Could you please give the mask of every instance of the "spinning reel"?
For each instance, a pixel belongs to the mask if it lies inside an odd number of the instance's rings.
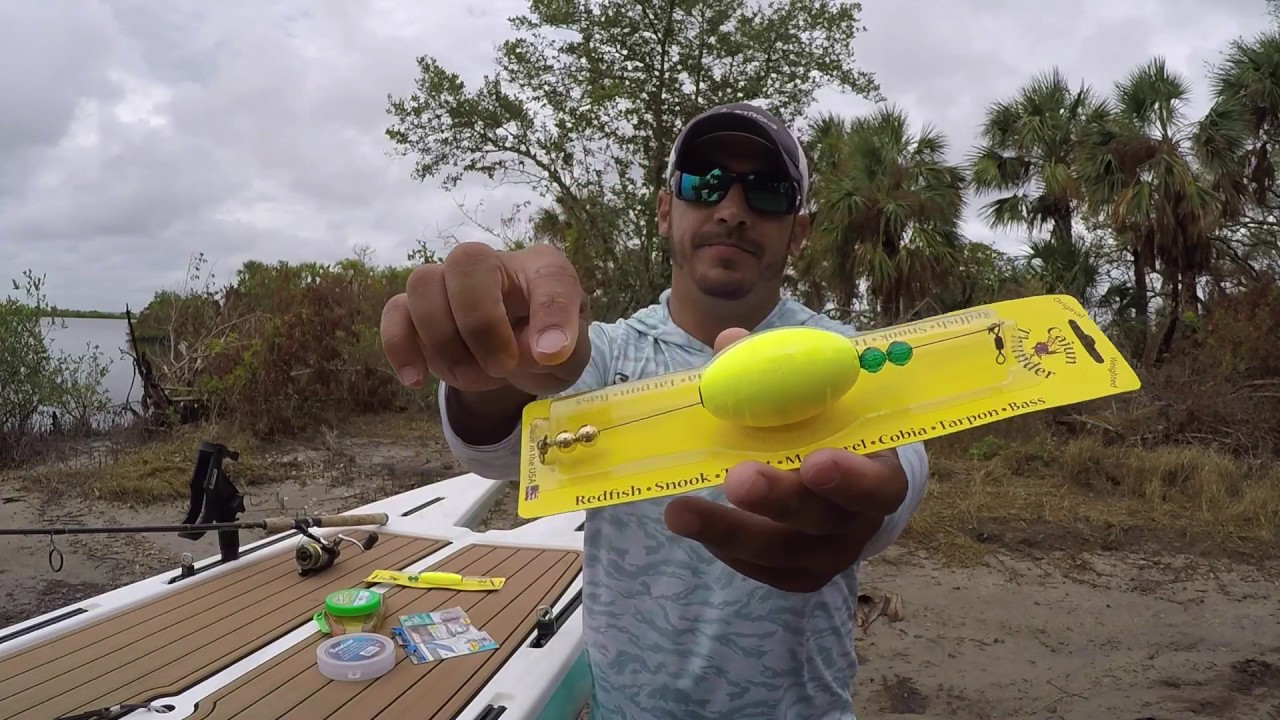
[[[329,541],[314,534],[305,528],[297,528],[304,538],[295,548],[295,558],[298,574],[304,577],[321,572],[333,566],[341,554],[341,542],[345,541],[364,551],[370,550],[380,540],[376,532],[370,532],[362,543],[346,535],[338,535],[334,541]]]

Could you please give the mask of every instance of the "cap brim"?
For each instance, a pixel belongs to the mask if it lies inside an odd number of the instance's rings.
[[[778,141],[772,135],[765,126],[749,117],[733,113],[724,112],[705,116],[696,120],[690,124],[686,130],[687,142],[694,143],[711,136],[729,133],[749,136],[763,141],[778,150]]]
[[[687,145],[688,151],[692,151],[699,146],[709,142],[724,139],[732,141],[744,141],[756,144],[778,154],[781,161],[781,153],[775,142],[756,133],[744,132],[737,130],[726,130],[707,133],[689,141]]]

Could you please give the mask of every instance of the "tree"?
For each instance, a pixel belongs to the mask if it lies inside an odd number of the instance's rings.
[[[857,68],[851,46],[860,31],[860,3],[837,0],[772,0],[755,3],[707,3],[694,0],[531,0],[528,13],[509,21],[517,36],[499,45],[495,70],[472,91],[436,58],[420,56],[415,91],[402,98],[388,97],[388,113],[395,119],[386,132],[399,154],[415,157],[414,180],[436,179],[444,189],[453,189],[465,174],[477,174],[499,182],[523,184],[552,204],[537,222],[539,238],[561,244],[578,268],[600,317],[617,316],[654,301],[670,280],[669,252],[657,233],[654,204],[669,150],[681,126],[702,110],[724,102],[756,99],[789,123],[804,114],[818,89],[831,86],[878,100],[879,89],[872,75]]]
[[[895,107],[883,107],[868,115],[847,121],[827,114],[815,123],[813,136],[815,213],[811,251],[822,257],[826,283],[842,306],[848,307],[857,293],[856,285],[864,279],[883,322],[894,322],[912,315],[959,258],[962,242],[959,228],[965,205],[966,176],[962,169],[946,161],[947,140],[941,132],[927,125],[913,134],[906,113]]]
[[[1028,241],[1026,254],[1024,259],[1029,277],[1037,281],[1041,292],[1052,293],[1067,293],[1089,306],[1095,299],[1094,295],[1102,279],[1102,270],[1099,266],[1098,258],[1092,247],[1082,238],[1079,232],[1068,238],[1036,237]]]
[[[1237,39],[1230,44],[1222,60],[1210,69],[1209,78],[1216,106],[1235,106],[1246,124],[1247,141],[1243,152],[1240,182],[1248,189],[1238,195],[1242,201],[1225,220],[1217,239],[1218,265],[1210,274],[1210,280],[1218,291],[1242,278],[1256,282],[1277,271],[1276,262],[1280,255],[1280,189],[1276,182],[1276,150],[1280,142],[1280,28],[1280,24],[1249,39]],[[1273,17],[1280,21],[1280,2],[1269,2]]]
[[[918,314],[924,316],[964,310],[976,306],[1043,292],[1041,286],[1030,282],[1025,262],[987,243],[965,237],[957,252],[951,253],[944,272],[930,280],[925,298],[919,307]]]
[[[1083,129],[1102,115],[1103,101],[1086,85],[1073,90],[1062,72],[1055,68],[1048,72],[1038,74],[1011,99],[998,101],[989,106],[981,132],[981,144],[971,152],[968,162],[973,190],[979,193],[1008,193],[983,206],[983,217],[996,229],[1024,228],[1033,234],[1049,227],[1051,238],[1069,248],[1074,234],[1073,224],[1085,194],[1076,177],[1075,168],[1083,139]]]
[[[1273,208],[1280,204],[1275,188],[1276,170],[1272,153],[1280,137],[1280,30],[1270,30],[1248,41],[1238,40],[1232,42],[1223,60],[1211,69],[1209,78],[1217,106],[1238,106],[1236,111],[1242,114],[1248,137],[1244,173],[1250,184],[1254,203]]]
[[[1102,215],[1133,253],[1136,291],[1145,308],[1145,274],[1148,267],[1158,269],[1165,288],[1167,319],[1158,347],[1149,345],[1145,362],[1156,362],[1168,352],[1179,315],[1184,310],[1197,313],[1199,304],[1197,284],[1213,263],[1214,239],[1221,224],[1239,204],[1244,189],[1240,170],[1246,132],[1238,104],[1216,103],[1204,118],[1193,120],[1185,115],[1190,98],[1189,81],[1169,69],[1162,58],[1156,57],[1133,70],[1117,84],[1104,121],[1091,126],[1087,153],[1081,163],[1081,178],[1091,207]]]

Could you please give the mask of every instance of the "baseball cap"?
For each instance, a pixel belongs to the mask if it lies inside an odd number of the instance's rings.
[[[666,173],[669,177],[683,162],[689,149],[696,143],[713,135],[724,134],[742,134],[761,140],[779,153],[783,166],[793,180],[799,184],[802,198],[807,197],[809,187],[809,171],[804,153],[795,134],[776,116],[756,104],[744,102],[738,102],[714,107],[693,118],[683,129],[674,142],[667,163]]]

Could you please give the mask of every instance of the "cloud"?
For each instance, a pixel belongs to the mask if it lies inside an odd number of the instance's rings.
[[[1101,94],[1110,95],[1116,82],[1136,66],[1160,54],[1173,70],[1185,74],[1196,92],[1190,112],[1200,114],[1208,107],[1209,89],[1204,79],[1207,63],[1216,61],[1232,39],[1257,33],[1267,21],[1264,0],[1235,0],[1213,4],[1199,0],[1079,0],[1051,3],[998,0],[945,3],[932,0],[864,1],[864,23],[868,29],[854,46],[863,66],[876,74],[887,100],[907,110],[916,126],[927,122],[947,133],[952,161],[962,161],[976,143],[987,106],[996,100],[1012,96],[1032,76],[1058,66],[1074,84],[1085,83]],[[1019,231],[994,231],[981,222],[979,211],[986,198],[971,198],[965,228],[969,237],[1016,252],[1025,238]],[[869,103],[829,92],[821,97],[826,106],[846,112],[865,112]]]
[[[157,288],[180,285],[191,253],[205,252],[223,279],[245,259],[332,260],[348,254],[354,245],[371,245],[378,261],[399,261],[414,243],[456,226],[464,239],[485,239],[480,230],[466,225],[455,204],[485,202],[484,217],[492,222],[523,195],[472,179],[450,196],[432,183],[412,182],[410,160],[391,156],[385,96],[411,91],[417,55],[432,54],[474,84],[491,66],[494,48],[508,33],[507,19],[528,5],[516,0],[469,2],[228,0],[198,4],[84,0],[76,3],[13,3],[0,30],[0,268],[0,283],[28,268],[48,275],[50,300],[60,305],[109,309],[143,305]],[[869,31],[853,43],[861,65],[876,73],[889,100],[948,133],[957,160],[970,148],[986,105],[1052,65],[1103,90],[1133,66],[1158,52],[1193,79],[1204,98],[1203,68],[1236,36],[1253,33],[1266,20],[1263,0],[1210,3],[1175,0],[1058,2],[865,0],[864,19]],[[823,92],[817,109],[864,112],[868,103]],[[1018,238],[994,234],[976,219],[976,207],[966,225],[974,237],[1015,248]]]

